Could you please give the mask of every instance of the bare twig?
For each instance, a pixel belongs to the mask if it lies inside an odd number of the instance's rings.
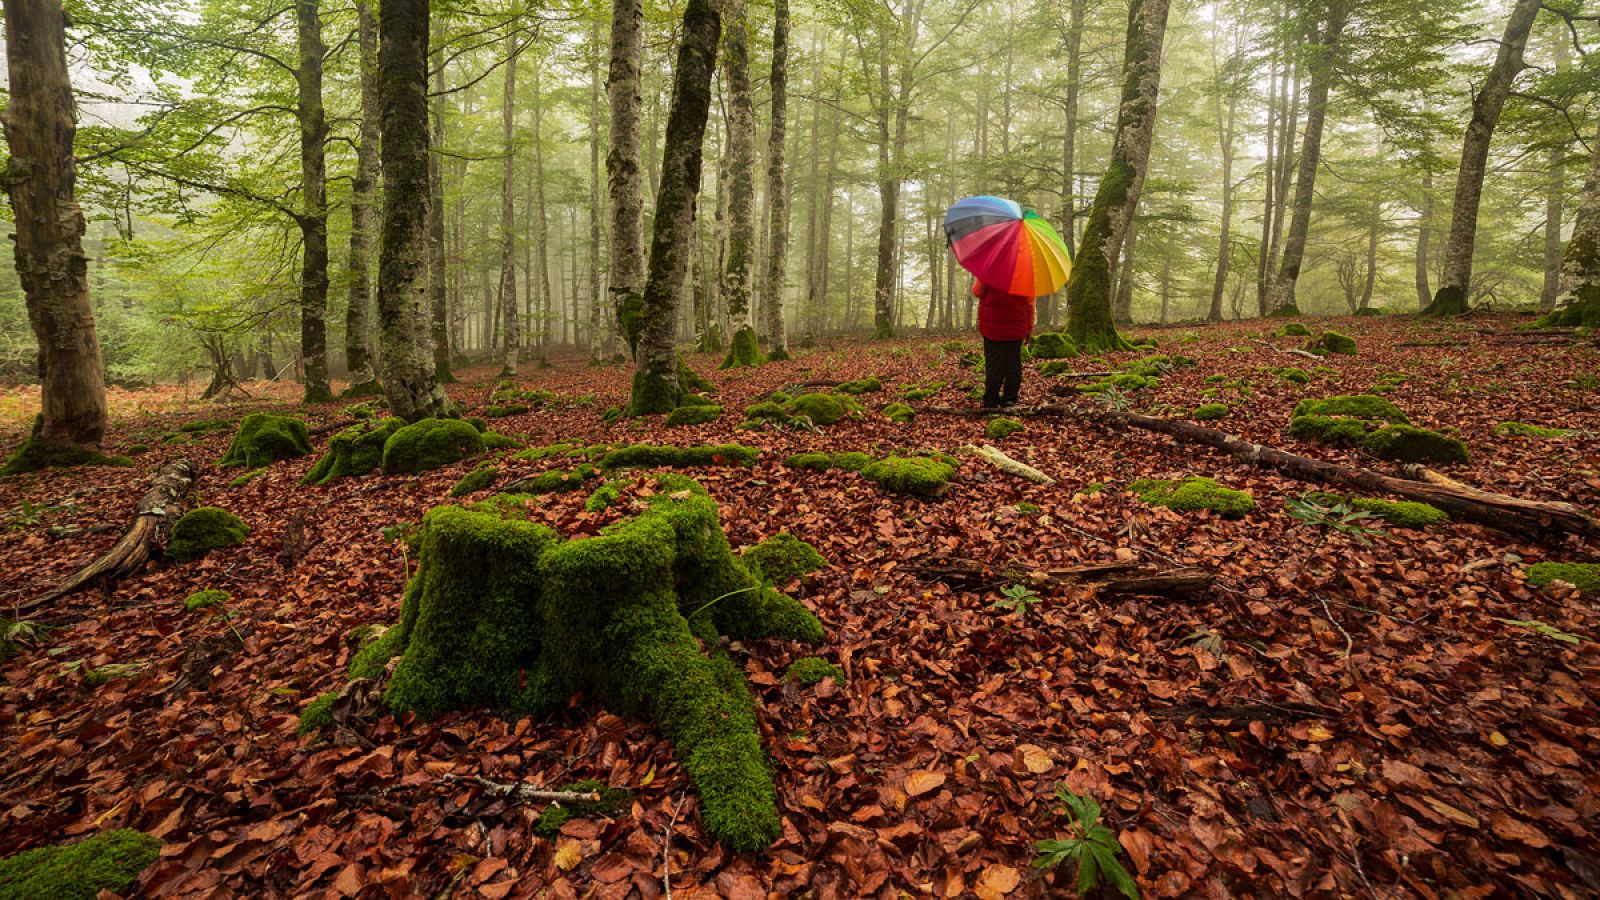
[[[670,858],[672,837],[678,817],[687,792],[680,792],[678,799],[674,805],[673,812],[666,829],[663,848],[663,883],[665,900],[671,900],[672,896],[671,883],[671,862]]]
[[[557,791],[538,789],[524,782],[499,782],[477,775],[463,777],[445,773],[439,780],[446,782],[476,784],[488,794],[526,802],[599,802],[602,798],[598,791],[581,792],[577,791]]]

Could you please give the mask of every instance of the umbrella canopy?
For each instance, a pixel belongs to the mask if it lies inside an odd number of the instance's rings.
[[[947,212],[944,225],[950,247],[958,262],[985,286],[1009,293],[1035,297],[1053,293],[1065,286],[1070,270],[1070,257],[1064,241],[1048,220],[1010,200],[992,196],[974,196],[957,201]]]

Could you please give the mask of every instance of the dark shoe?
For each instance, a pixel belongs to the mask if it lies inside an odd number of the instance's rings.
[[[1016,406],[1018,403],[1017,399],[1014,398],[1002,400],[998,405],[1002,408],[1008,408]]]
[[[990,401],[986,400],[981,404],[981,408],[987,410],[1001,409],[1002,405],[999,401]]]

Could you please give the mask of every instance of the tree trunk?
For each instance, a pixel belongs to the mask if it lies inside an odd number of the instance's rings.
[[[1582,194],[1579,200],[1572,233],[1563,256],[1561,278],[1565,290],[1562,304],[1539,323],[1547,327],[1600,327],[1600,135],[1597,135]]]
[[[384,190],[384,209],[378,277],[378,310],[382,339],[382,380],[391,414],[409,421],[451,414],[455,411],[439,384],[432,359],[432,348],[426,317],[429,311],[427,219],[430,206],[428,106],[428,63],[429,9],[427,0],[385,0],[380,19],[379,81],[383,127],[381,160]]]
[[[638,369],[634,377],[629,410],[632,415],[670,412],[682,396],[674,338],[677,325],[678,300],[695,242],[695,202],[700,183],[704,134],[709,111],[712,75],[715,69],[721,26],[718,8],[709,0],[688,0],[685,10],[663,155],[661,188],[657,198],[648,277],[643,292]]]
[[[1348,0],[1337,0],[1329,5],[1317,45],[1312,50],[1310,83],[1306,107],[1306,124],[1298,163],[1292,219],[1277,277],[1269,299],[1270,313],[1276,316],[1300,315],[1295,300],[1295,287],[1303,261],[1314,194],[1329,93],[1336,65],[1340,39],[1348,18]]]
[[[1121,99],[1109,166],[1099,185],[1067,287],[1068,331],[1084,351],[1093,353],[1128,347],[1115,328],[1110,290],[1111,270],[1117,261],[1123,237],[1129,231],[1143,185],[1154,130],[1161,71],[1160,59],[1169,6],[1168,0],[1139,0],[1130,4]]]
[[[590,237],[589,256],[589,355],[592,362],[608,360],[612,352],[611,330],[602,299],[603,265],[601,246],[605,240],[603,226],[605,211],[601,199],[600,176],[600,99],[603,93],[600,26],[597,18],[592,28],[589,47],[591,58],[590,98],[588,122],[589,132],[590,167],[588,216]]]
[[[1217,121],[1217,132],[1221,156],[1222,197],[1218,257],[1207,319],[1212,322],[1221,322],[1223,317],[1223,301],[1229,270],[1231,251],[1231,228],[1234,199],[1232,175],[1234,150],[1235,119],[1238,101],[1238,93],[1231,80],[1226,82],[1227,103],[1225,116],[1223,104],[1224,75],[1216,55],[1217,26],[1213,23],[1212,65],[1216,86],[1214,97],[1214,111]]]
[[[1510,16],[1494,62],[1473,100],[1472,114],[1466,129],[1449,232],[1445,249],[1444,270],[1432,303],[1422,313],[1432,316],[1457,315],[1467,312],[1478,214],[1492,136],[1514,80],[1525,66],[1523,53],[1535,19],[1541,8],[1541,0],[1517,0]]]
[[[304,362],[304,402],[323,402],[334,399],[328,381],[326,338],[326,312],[329,287],[325,147],[327,127],[322,95],[324,45],[317,0],[296,0],[298,59],[296,74],[302,184],[302,207],[297,216],[302,238],[302,266],[300,291],[301,349]]]
[[[1133,295],[1136,285],[1135,269],[1139,228],[1137,215],[1128,224],[1122,250],[1119,270],[1112,285],[1115,298],[1114,307],[1114,322],[1119,325],[1131,324],[1132,320],[1131,310]]]
[[[1544,254],[1543,279],[1540,300],[1541,309],[1552,309],[1561,295],[1561,259],[1562,253],[1561,230],[1564,204],[1565,184],[1564,169],[1568,143],[1562,140],[1550,149],[1548,159],[1549,175],[1546,204],[1546,216],[1544,232]],[[1568,69],[1568,47],[1566,35],[1556,37],[1554,51],[1556,72],[1563,73]]]
[[[1265,158],[1263,164],[1263,209],[1261,233],[1257,255],[1256,283],[1258,307],[1258,315],[1265,315],[1267,308],[1270,272],[1270,241],[1275,202],[1276,175],[1278,146],[1276,140],[1277,120],[1280,101],[1277,66],[1281,57],[1274,56],[1269,73],[1268,83],[1269,87],[1265,140]]]
[[[427,244],[428,256],[428,304],[426,313],[429,321],[433,361],[436,377],[442,383],[452,383],[456,381],[452,371],[449,304],[445,247],[445,205],[443,185],[443,162],[436,153],[430,153],[428,170],[430,197]],[[444,55],[440,54],[433,76],[435,94],[432,117],[433,147],[442,147],[444,139],[445,88]]]
[[[1302,95],[1302,69],[1297,52],[1291,64],[1285,65],[1280,84],[1287,109],[1281,114],[1277,141],[1278,153],[1274,209],[1271,219],[1272,233],[1267,251],[1268,289],[1262,296],[1259,315],[1265,317],[1271,313],[1271,298],[1280,259],[1291,184],[1297,161],[1293,140],[1299,125]],[[1298,35],[1293,35],[1285,41],[1286,50],[1297,50],[1301,41]],[[1287,0],[1284,5],[1285,20],[1290,16],[1290,6]]]
[[[757,365],[762,361],[752,316],[753,256],[755,240],[755,127],[749,77],[749,35],[745,0],[728,0],[726,7],[728,19],[724,36],[725,52],[723,69],[728,101],[727,113],[728,217],[727,249],[722,278],[722,292],[730,318],[731,340],[722,368]]]
[[[1374,296],[1378,264],[1378,251],[1382,221],[1382,201],[1374,200],[1371,211],[1371,217],[1366,255],[1366,264],[1365,281],[1357,311],[1368,309]]]
[[[517,64],[521,49],[514,34],[507,38],[504,87],[502,109],[502,151],[500,273],[499,291],[500,311],[504,324],[505,341],[501,377],[516,377],[520,348],[520,317],[518,308],[515,257],[516,235],[514,178],[515,172],[515,129]]]
[[[1429,285],[1430,241],[1433,213],[1433,173],[1425,168],[1422,177],[1423,202],[1419,214],[1417,239],[1414,264],[1414,278],[1418,301],[1418,309],[1424,309],[1431,301],[1432,293]]]
[[[15,261],[31,325],[39,346],[42,412],[35,440],[44,444],[83,449],[98,448],[104,435],[107,413],[103,367],[89,294],[87,258],[81,245],[86,223],[75,197],[75,105],[64,48],[65,17],[60,0],[4,0],[6,51],[9,76],[9,103],[1,116],[9,149],[5,181],[13,212]]]
[[[534,235],[539,298],[537,309],[539,318],[537,323],[539,358],[540,365],[548,365],[548,353],[554,317],[554,306],[548,249],[549,241],[549,225],[543,147],[544,98],[542,84],[544,60],[536,56],[534,62],[533,113],[533,157],[535,184],[535,219]]]
[[[1082,72],[1081,48],[1086,12],[1086,0],[1069,0],[1069,21],[1065,35],[1066,77],[1063,100],[1064,118],[1064,130],[1062,148],[1062,197],[1061,234],[1071,255],[1076,253],[1076,140],[1079,123],[1079,102]],[[1041,312],[1041,323],[1052,328],[1057,320],[1057,307],[1060,291],[1047,297]]]
[[[356,0],[360,55],[361,118],[356,167],[351,200],[351,229],[347,267],[349,280],[346,319],[346,359],[350,382],[347,396],[379,393],[371,357],[370,310],[372,303],[371,250],[376,222],[376,189],[379,176],[380,116],[377,86],[377,21],[372,9],[372,0]]]
[[[786,173],[788,41],[789,27],[789,0],[774,0],[773,56],[770,79],[771,99],[771,120],[768,157],[768,183],[767,192],[769,211],[768,267],[764,310],[769,341],[769,359],[785,359],[789,357],[784,311],[789,242],[789,199]]]

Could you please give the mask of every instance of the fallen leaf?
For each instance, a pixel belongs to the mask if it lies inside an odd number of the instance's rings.
[[[560,844],[554,857],[554,861],[558,869],[562,871],[570,871],[582,861],[582,849],[579,841],[568,839]]]
[[[1007,895],[1016,889],[1020,883],[1020,874],[1014,867],[995,863],[985,868],[973,890],[981,900],[997,900]]]
[[[918,769],[908,774],[905,780],[904,789],[909,796],[917,797],[937,789],[945,783],[946,777],[943,773]]]

